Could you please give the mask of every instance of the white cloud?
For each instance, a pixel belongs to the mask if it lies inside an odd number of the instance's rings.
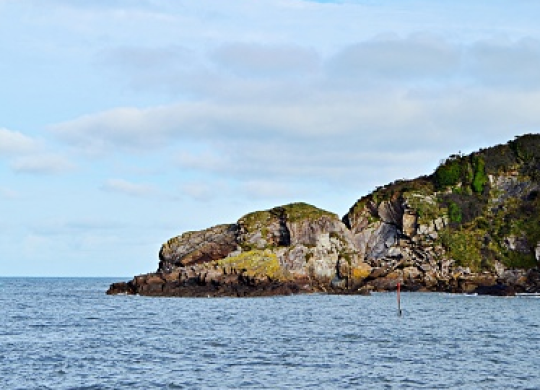
[[[293,190],[293,187],[297,187],[292,183],[289,184],[280,182],[263,180],[252,180],[245,182],[242,186],[242,190],[247,197],[253,199],[277,199],[281,200],[286,199],[290,200],[294,196],[298,195],[298,191]]]
[[[17,173],[42,174],[56,174],[68,172],[75,169],[75,165],[65,157],[55,154],[37,154],[35,155],[29,155],[17,158],[10,163],[10,167]]]
[[[156,189],[152,186],[147,184],[140,184],[134,183],[121,179],[108,179],[102,187],[102,190],[107,191],[125,194],[126,195],[138,197],[145,197],[153,195],[156,193]]]
[[[220,46],[212,55],[217,67],[223,67],[231,72],[240,76],[255,77],[298,77],[306,73],[311,73],[317,70],[320,62],[319,56],[315,50],[295,45],[265,45],[250,43],[237,43]]]
[[[189,197],[194,200],[204,202],[209,201],[219,196],[223,196],[224,187],[222,183],[189,182],[182,185],[181,188],[181,192]]]
[[[474,44],[469,48],[468,53],[467,64],[470,68],[470,73],[473,78],[486,85],[491,86],[508,86],[512,88],[523,89],[528,90],[540,88],[540,40],[532,38],[525,38],[514,42],[492,40],[479,42]]]
[[[18,192],[6,187],[0,187],[0,198],[9,199],[9,200],[16,199],[20,197],[20,195]]]
[[[40,143],[32,137],[30,137],[19,132],[10,130],[5,128],[0,128],[0,156],[9,156],[32,152],[38,150],[40,147]]]
[[[344,48],[330,62],[330,68],[336,77],[356,78],[364,81],[374,77],[379,81],[384,80],[393,82],[401,80],[409,83],[424,79],[433,80],[450,77],[456,74],[459,70],[461,59],[460,47],[450,43],[445,40],[435,36],[424,34],[416,34],[407,38],[400,38],[396,36],[385,36],[355,44]]]
[[[33,234],[41,236],[71,236],[80,235],[89,232],[117,231],[126,227],[119,222],[99,217],[87,217],[70,220],[67,220],[61,217],[56,217],[54,218],[49,218],[35,223],[30,227]]]
[[[120,108],[82,117],[53,126],[52,131],[61,139],[82,149],[110,153],[120,150],[143,152],[166,150],[183,169],[248,181],[282,177],[288,180],[315,180],[344,184],[352,177],[372,177],[372,171],[387,171],[388,175],[380,178],[381,182],[430,172],[441,158],[472,145],[488,146],[484,142],[503,142],[525,132],[537,132],[540,127],[540,115],[536,108],[540,100],[540,89],[535,87],[534,72],[525,73],[523,78],[505,75],[509,66],[493,67],[483,53],[495,45],[481,40],[471,45],[457,44],[436,36],[423,34],[406,37],[386,36],[347,46],[331,57],[308,56],[311,50],[296,47],[244,44],[223,46],[207,58],[217,67],[227,63],[233,73],[215,71],[215,94],[208,91],[204,98],[148,108]],[[512,54],[519,59],[536,59],[537,41],[512,41],[495,50],[497,57]],[[298,80],[280,74],[280,69],[290,61],[294,62],[305,54],[307,59],[297,69],[315,69],[316,75],[298,76]],[[273,73],[271,87],[265,78],[242,81],[236,73]],[[195,197],[204,197],[204,191],[196,187],[187,190]],[[498,74],[509,82],[489,81]],[[323,65],[310,68],[319,58]],[[490,75],[478,76],[485,67]],[[267,64],[279,56],[274,64]]]

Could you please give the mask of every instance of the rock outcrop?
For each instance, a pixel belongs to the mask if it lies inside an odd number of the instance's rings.
[[[264,211],[254,212],[241,217],[236,224],[220,225],[198,232],[188,232],[169,240],[161,247],[159,268],[155,273],[139,276],[127,283],[112,284],[109,294],[121,293],[166,296],[255,296],[320,291],[351,291],[353,286],[358,287],[363,279],[371,273],[371,267],[362,261],[355,248],[352,234],[337,215],[304,203],[295,203]]]
[[[202,231],[185,233],[166,242],[159,252],[160,266],[155,273],[136,277],[130,282],[113,284],[108,293],[119,293],[168,296],[255,296],[320,291],[344,293],[359,293],[394,290],[398,282],[406,289],[413,291],[439,291],[502,295],[540,291],[540,272],[537,267],[540,256],[540,135],[526,135],[508,143],[480,151],[467,156],[455,155],[443,162],[432,175],[410,180],[401,180],[379,188],[358,200],[341,220],[334,214],[303,203],[296,203],[247,214],[233,224],[216,226]]]

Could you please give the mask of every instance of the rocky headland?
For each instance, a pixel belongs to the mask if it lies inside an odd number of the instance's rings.
[[[367,294],[371,291],[393,291],[399,282],[404,290],[509,295],[540,292],[540,135],[528,134],[504,144],[478,151],[469,155],[454,155],[443,161],[433,174],[412,180],[400,180],[379,188],[358,200],[343,218],[329,212],[304,203],[295,203],[244,215],[236,223],[216,226],[200,231],[188,232],[164,242],[159,253],[159,264],[157,272],[134,277],[131,281],[111,284],[107,294],[136,294],[152,296],[263,296],[318,292],[349,294]]]

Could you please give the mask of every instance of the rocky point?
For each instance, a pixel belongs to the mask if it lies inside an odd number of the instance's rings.
[[[505,144],[481,150],[470,155],[454,155],[447,159],[430,175],[411,180],[400,180],[379,188],[358,200],[343,218],[329,212],[304,203],[295,203],[245,215],[235,223],[215,226],[201,231],[187,232],[164,243],[159,252],[159,266],[155,273],[137,276],[130,281],[112,284],[107,294],[137,294],[155,296],[265,296],[316,292],[366,294],[372,291],[391,291],[400,283],[406,291],[437,291],[503,295],[540,292],[540,273],[538,266],[540,255],[540,135],[528,134]]]

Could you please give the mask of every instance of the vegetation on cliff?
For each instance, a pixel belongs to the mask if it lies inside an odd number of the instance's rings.
[[[450,223],[438,236],[435,243],[443,246],[449,255],[461,265],[469,267],[475,271],[492,270],[496,260],[511,268],[530,268],[536,266],[535,250],[540,240],[540,134],[527,134],[505,144],[483,149],[469,155],[456,154],[443,161],[430,176],[425,176],[412,180],[400,180],[377,189],[372,193],[358,200],[343,220],[348,224],[361,213],[369,212],[372,221],[379,217],[377,205],[384,201],[396,201],[405,203],[416,216],[418,225],[427,224],[439,217],[445,217]]]

